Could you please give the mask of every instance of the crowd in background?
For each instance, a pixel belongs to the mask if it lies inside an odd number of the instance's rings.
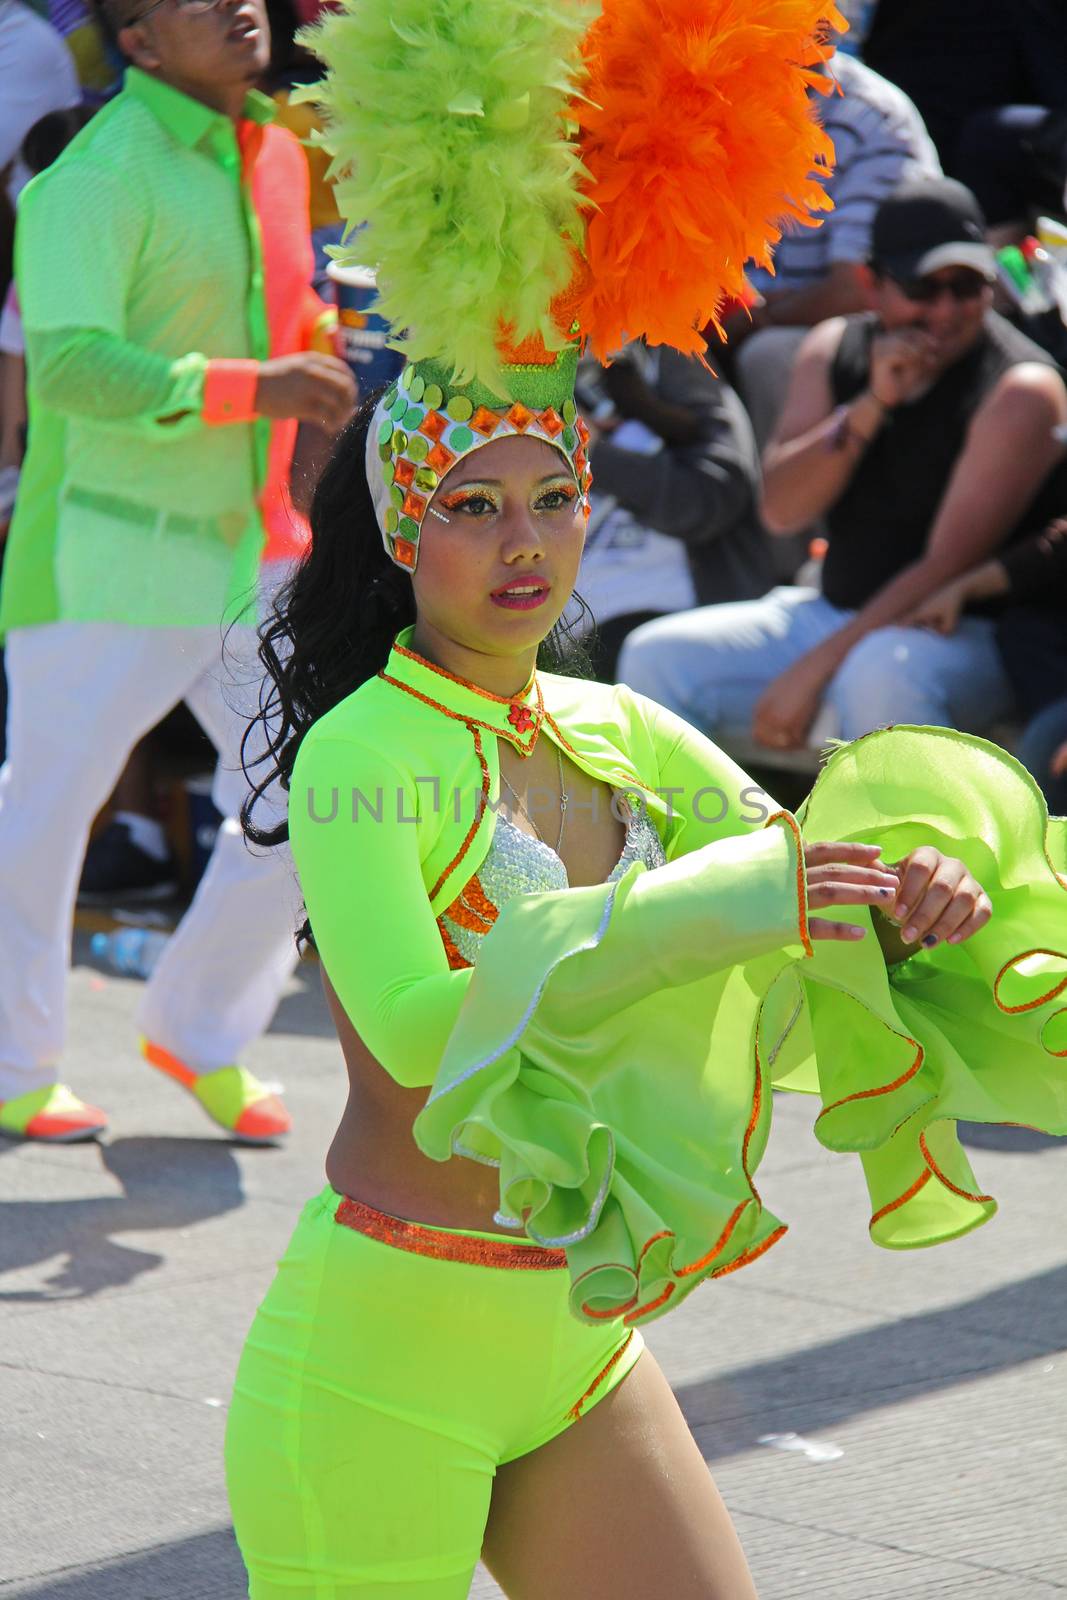
[[[854,25],[829,67],[837,87],[812,101],[835,143],[834,208],[820,228],[788,231],[775,251],[775,273],[752,270],[749,302],[725,308],[726,346],[711,337],[710,368],[663,350],[629,348],[606,370],[585,362],[578,393],[593,435],[594,501],[579,589],[598,625],[589,642],[597,674],[649,693],[749,760],[775,761],[892,721],[938,723],[1009,739],[1057,812],[1067,812],[1067,321],[1067,23],[1058,0],[857,0],[845,7]],[[18,193],[33,174],[49,166],[121,84],[122,62],[103,15],[77,0],[0,0],[0,530],[16,505],[27,428],[20,301],[27,288],[12,279]],[[155,808],[151,739],[134,753],[111,807],[119,819],[94,839],[82,888],[95,895],[173,887],[173,860]],[[289,93],[316,73],[293,33],[317,12],[316,0],[274,0],[272,64],[262,80],[282,124],[306,140],[314,114]],[[340,226],[321,154],[310,149],[310,232],[318,281]],[[307,428],[296,450],[296,505],[320,455]]]

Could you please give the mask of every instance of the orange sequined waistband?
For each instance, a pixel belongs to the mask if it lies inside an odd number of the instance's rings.
[[[441,1260],[513,1270],[558,1270],[566,1267],[565,1251],[544,1248],[534,1244],[476,1234],[458,1233],[419,1224],[383,1213],[360,1201],[345,1196],[335,1212],[335,1220],[342,1225],[395,1248]]]

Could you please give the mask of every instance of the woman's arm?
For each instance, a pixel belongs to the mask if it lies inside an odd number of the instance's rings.
[[[432,1083],[471,981],[472,970],[451,971],[423,880],[419,846],[420,787],[406,769],[351,737],[311,731],[300,748],[290,788],[288,829],[311,927],[325,969],[346,1013],[370,1051],[396,1080],[408,1088]],[[527,953],[535,944],[574,955],[573,961],[553,958],[539,1004],[557,1027],[578,1035],[605,1013],[625,1007],[655,989],[676,985],[765,952],[792,947],[798,955],[805,946],[806,910],[803,863],[795,830],[783,822],[772,827],[712,829],[696,854],[651,873],[632,870],[621,883],[519,897],[505,905],[487,940],[516,939]],[[579,955],[586,936],[572,937],[572,930],[586,929],[589,918],[601,930],[594,947]]]
[[[419,797],[414,779],[382,754],[350,738],[313,731],[304,738],[294,767],[289,796],[290,841],[315,942],[333,988],[364,1043],[396,1081],[409,1088],[431,1084],[469,983],[470,971],[451,971],[421,873],[419,845]]]

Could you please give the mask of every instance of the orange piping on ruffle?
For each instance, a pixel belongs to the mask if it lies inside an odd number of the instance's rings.
[[[1060,1050],[1050,1050],[1044,1044],[1044,1033],[1048,1026],[1058,1017],[1067,1015],[1067,1010],[1060,1009],[1049,1016],[1042,1030],[1041,1038],[1042,1046],[1050,1057],[1057,1059],[1067,1058],[1067,1048]],[[1019,1126],[1026,1126],[1021,1124],[1016,1124]]]
[[[872,1215],[869,1225],[870,1230],[885,1216],[907,1203],[934,1177],[949,1191],[970,1202],[978,1204],[995,1204],[993,1195],[987,1194],[975,1194],[963,1189],[948,1179],[938,1166],[929,1149],[924,1132],[918,1135],[918,1143],[927,1169],[898,1197],[885,1205]]]
[[[740,1269],[755,1261],[780,1240],[788,1230],[788,1225],[783,1223],[778,1226],[767,1238],[756,1245],[748,1247],[735,1259],[712,1272],[710,1276],[717,1279]]]
[[[757,1016],[754,1056],[754,1083],[751,1109],[742,1144],[741,1157],[743,1171],[752,1197],[740,1203],[731,1214],[722,1232],[710,1251],[692,1263],[671,1269],[677,1280],[705,1269],[726,1246],[744,1212],[754,1204],[762,1210],[762,1202],[749,1167],[749,1149],[761,1116],[763,1070],[758,1044],[759,1019]],[[678,1283],[672,1280],[658,1297],[642,1306],[633,1306],[636,1295],[622,1305],[606,1311],[594,1310],[585,1303],[582,1307],[582,1314],[594,1320],[605,1320],[622,1315],[624,1322],[631,1323],[657,1309],[674,1293]],[[745,1248],[736,1260],[711,1273],[713,1278],[753,1262],[782,1237],[788,1228],[783,1223],[759,1245]],[[641,1264],[650,1247],[663,1238],[674,1237],[670,1229],[665,1229],[650,1237],[639,1252],[636,1268],[628,1268],[620,1263],[609,1264],[618,1271],[631,1271],[637,1282]],[[586,1277],[605,1269],[592,1268],[576,1281],[575,1287]]]
[[[797,851],[797,867],[796,871],[797,885],[799,929],[801,942],[806,956],[810,957],[814,954],[810,934],[807,905],[807,893],[803,838],[795,818],[787,811],[781,810],[769,817],[763,827],[769,827],[774,821],[784,821],[793,834]]]
[[[634,1304],[636,1295],[621,1305],[604,1310],[595,1310],[586,1304],[582,1305],[582,1314],[591,1319],[601,1321],[615,1320],[624,1315]],[[590,1269],[594,1271],[603,1269]]]
[[[676,1292],[677,1284],[673,1281],[668,1283],[662,1293],[653,1300],[635,1308],[623,1316],[623,1324],[630,1325],[639,1317],[647,1316],[664,1304]]]
[[[596,1320],[610,1320],[621,1316],[625,1322],[631,1322],[655,1309],[672,1295],[678,1284],[671,1282],[659,1297],[643,1306],[634,1307],[633,1298],[622,1305],[606,1310],[595,1310],[586,1304],[581,1307],[583,1315]],[[698,1271],[707,1266],[724,1249],[740,1218],[752,1203],[761,1204],[754,1190],[753,1199],[742,1202],[731,1215],[719,1239],[710,1251],[697,1261],[673,1270],[678,1279]],[[748,1247],[734,1260],[710,1273],[711,1277],[723,1276],[753,1262],[780,1240],[788,1230],[788,1225],[782,1223],[760,1244]],[[638,1266],[652,1244],[663,1238],[672,1236],[670,1230],[664,1230],[654,1236],[643,1246],[638,1259]],[[583,1277],[602,1271],[603,1267],[590,1269]],[[618,1263],[613,1263],[618,1270],[628,1270]]]
[[[1032,956],[1045,955],[1060,959],[1067,959],[1067,952],[1051,950],[1043,948],[1023,951],[1004,964],[993,981],[993,1001],[1003,1013],[1011,1015],[1033,1010],[1057,997],[1067,989],[1067,975],[1047,993],[1034,999],[1015,1006],[1009,1006],[1002,1003],[999,997],[999,988],[1006,974],[1020,962]]]
[[[621,1358],[629,1347],[633,1337],[633,1330],[631,1329],[624,1340],[579,1399],[566,1414],[569,1419],[576,1420],[580,1418],[584,1406]]]
[[[763,1007],[762,1001],[756,1024],[756,1040],[754,1050],[754,1086],[751,1110],[742,1145],[742,1165],[753,1199],[761,1205],[760,1197],[754,1183],[748,1160],[749,1147],[760,1118],[762,1106],[762,1063],[759,1051],[758,1038],[759,1023]]]
[[[960,1197],[976,1203],[994,1203],[994,1197],[989,1194],[973,1194],[961,1188],[949,1180],[941,1170],[930,1152],[926,1142],[925,1132],[919,1134],[918,1142],[924,1159],[933,1174],[943,1186]]]
[[[872,1215],[869,1224],[869,1230],[873,1230],[874,1226],[885,1216],[907,1203],[929,1182],[934,1175],[932,1169],[927,1168],[920,1175],[900,1196],[889,1202]]]
[[[816,1120],[815,1126],[822,1117],[848,1103],[893,1092],[909,1081],[920,1069],[925,1059],[925,1052],[921,1044],[910,1036],[902,1033],[883,1022],[883,1026],[896,1036],[905,1040],[916,1048],[916,1055],[910,1067],[895,1080],[890,1083],[854,1092],[823,1108]]]
[[[386,1245],[422,1256],[464,1264],[523,1270],[563,1270],[566,1266],[566,1252],[502,1238],[497,1240],[469,1236],[431,1228],[383,1213],[361,1201],[345,1196],[335,1212],[336,1222]]]
[[[731,1215],[719,1239],[709,1252],[694,1262],[678,1267],[675,1271],[678,1278],[691,1275],[707,1267],[724,1249],[744,1212],[752,1205],[753,1200],[749,1199],[740,1203]]]

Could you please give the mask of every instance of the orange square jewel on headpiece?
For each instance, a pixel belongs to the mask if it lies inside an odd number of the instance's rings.
[[[436,443],[440,441],[448,426],[448,419],[438,411],[434,410],[427,413],[427,414],[419,425],[418,431]]]
[[[476,410],[470,420],[470,427],[476,431],[488,437],[494,433],[500,422],[499,414],[481,404]]]

